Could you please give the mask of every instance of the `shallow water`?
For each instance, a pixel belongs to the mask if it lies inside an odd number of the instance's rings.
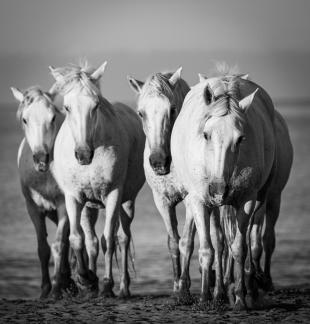
[[[0,298],[33,298],[38,296],[40,292],[40,271],[39,262],[36,252],[36,240],[34,228],[25,209],[25,204],[20,189],[16,163],[17,148],[23,135],[15,118],[16,106],[0,107],[0,145],[1,149],[0,166],[0,199],[1,205],[0,218],[1,222],[0,231]],[[280,107],[279,111],[283,114],[288,123],[295,153],[293,168],[289,182],[283,194],[281,213],[276,229],[277,235],[277,245],[273,260],[272,273],[276,286],[297,285],[310,282],[310,195],[310,107]],[[154,205],[150,190],[146,184],[138,196],[135,219],[132,228],[135,251],[135,265],[136,273],[131,271],[133,293],[158,293],[169,294],[172,289],[172,270],[171,263],[167,248],[167,235],[162,221]],[[196,239],[195,250],[191,267],[192,291],[199,291],[199,277]],[[55,228],[48,220],[49,242],[54,239]],[[184,219],[184,209],[181,205],[178,211],[180,230]],[[100,253],[98,270],[100,279],[103,275],[102,252]],[[104,214],[97,225],[98,236],[102,233]],[[119,272],[115,263],[114,272],[116,287],[119,277]]]

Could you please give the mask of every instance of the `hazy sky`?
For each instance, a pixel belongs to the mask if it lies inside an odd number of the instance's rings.
[[[47,69],[48,64],[64,65],[70,62],[75,62],[81,57],[89,57],[96,65],[107,59],[109,63],[106,77],[103,82],[108,97],[115,99],[127,99],[133,97],[126,83],[125,75],[129,73],[144,79],[148,74],[159,70],[174,69],[183,64],[185,75],[192,84],[197,80],[197,72],[205,72],[212,67],[213,60],[224,59],[233,64],[237,63],[242,71],[251,72],[253,80],[261,81],[274,97],[309,97],[310,86],[306,84],[310,71],[310,0],[266,0],[252,1],[248,0],[186,1],[113,0],[109,1],[80,0],[0,0],[0,67],[2,71],[0,78],[0,101],[11,101],[9,86],[14,85],[24,88],[33,84],[41,84],[46,88],[52,82]]]

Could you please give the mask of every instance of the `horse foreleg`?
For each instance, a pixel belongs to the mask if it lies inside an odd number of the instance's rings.
[[[121,271],[120,288],[119,297],[125,298],[130,296],[129,286],[130,284],[130,278],[128,270],[128,252],[130,244],[131,235],[130,226],[132,221],[134,217],[134,210],[135,208],[134,201],[128,201],[123,204],[120,211],[120,224],[118,232],[118,240],[120,247],[122,260]]]
[[[83,209],[81,219],[81,224],[85,237],[85,243],[87,254],[88,266],[91,271],[96,274],[97,270],[97,261],[99,250],[99,241],[95,231],[95,226],[98,216],[98,210],[96,209],[85,206]]]
[[[220,221],[220,214],[218,208],[214,208],[211,217],[211,237],[215,252],[215,270],[216,276],[214,292],[214,301],[222,301],[226,299],[223,278],[223,272],[222,261],[224,242],[223,234],[221,230]]]
[[[271,266],[271,261],[272,255],[274,251],[276,242],[275,233],[275,225],[279,215],[280,209],[281,199],[281,195],[277,195],[279,196],[273,197],[268,199],[266,209],[266,225],[264,234],[263,238],[263,242],[265,254],[265,261],[264,272],[266,280],[265,290],[268,291],[274,289],[270,270]]]
[[[74,293],[74,289],[75,287],[71,278],[71,272],[69,262],[69,242],[68,238],[69,234],[69,223],[65,205],[64,203],[57,207],[58,222],[55,241],[52,245],[52,250],[54,261],[54,269],[53,284],[52,293],[55,298],[61,297],[62,291],[61,293],[62,288],[63,290],[69,289]]]
[[[199,261],[201,269],[201,294],[200,301],[204,302],[211,299],[211,294],[210,290],[211,286],[211,274],[212,266],[214,259],[214,250],[211,242],[210,231],[210,212],[203,202],[196,197],[189,195],[190,202],[199,238],[200,245],[199,252]]]
[[[92,296],[96,294],[98,290],[98,279],[93,272],[89,271],[84,259],[83,254],[84,245],[83,232],[80,224],[83,205],[80,203],[73,197],[69,195],[65,195],[66,207],[70,223],[70,234],[69,238],[71,246],[75,253],[77,261],[77,284],[81,292],[86,294]]]
[[[172,261],[173,266],[174,278],[174,287],[173,289],[174,293],[177,293],[179,288],[178,286],[180,277],[181,270],[180,265],[179,236],[178,231],[177,225],[178,226],[176,215],[175,208],[167,198],[161,195],[154,191],[153,190],[153,195],[155,204],[164,221],[168,235],[168,247]]]
[[[245,284],[245,272],[246,246],[246,234],[250,218],[254,208],[255,204],[255,200],[251,200],[242,205],[237,211],[236,220],[237,218],[236,234],[231,248],[234,259],[235,285],[235,294],[236,298],[234,308],[236,310],[241,310],[246,309],[245,295],[246,291]]]
[[[105,273],[103,281],[103,288],[102,295],[106,297],[114,297],[113,289],[114,285],[112,270],[112,260],[115,248],[115,233],[118,217],[119,219],[121,201],[122,191],[118,188],[110,192],[106,200],[106,218],[104,230],[104,242],[102,238],[101,243],[105,245],[105,255],[104,253],[105,261]]]
[[[189,273],[190,261],[194,248],[194,240],[196,229],[193,215],[191,211],[191,207],[189,202],[187,198],[185,198],[186,212],[186,217],[182,235],[179,243],[179,247],[181,255],[181,273],[179,283],[179,296],[182,298],[189,296],[191,283],[190,277]]]
[[[31,201],[26,200],[26,204],[27,210],[30,216],[35,228],[37,239],[38,251],[38,255],[40,260],[41,268],[42,279],[41,288],[41,293],[40,298],[46,298],[51,290],[51,282],[49,272],[49,264],[50,256],[51,252],[50,247],[47,241],[47,234],[46,227],[45,218],[44,214],[40,212],[36,205]]]

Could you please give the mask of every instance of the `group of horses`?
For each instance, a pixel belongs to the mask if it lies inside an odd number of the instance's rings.
[[[228,70],[218,71],[217,75],[209,78],[199,74],[199,83],[191,87],[181,78],[181,67],[174,73],[156,73],[143,82],[128,76],[129,85],[138,95],[136,111],[121,103],[112,104],[102,96],[98,82],[105,72],[106,62],[96,69],[86,66],[49,67],[55,82],[48,92],[38,87],[31,87],[24,91],[12,87],[13,96],[20,102],[17,114],[25,134],[18,151],[18,163],[22,191],[26,201],[26,207],[35,227],[42,274],[41,298],[47,297],[50,293],[58,299],[64,291],[77,287],[81,295],[97,296],[99,289],[96,267],[99,245],[95,229],[99,208],[105,208],[105,223],[101,243],[105,261],[102,296],[113,297],[112,259],[118,243],[121,253],[120,297],[130,297],[129,285],[128,258],[131,235],[130,227],[135,214],[135,200],[146,179],[152,190],[155,204],[162,217],[168,233],[168,246],[172,261],[174,276],[173,292],[181,298],[190,296],[190,279],[189,270],[196,230],[199,238],[199,261],[201,276],[200,302],[226,300],[228,291],[232,292],[234,308],[240,310],[252,306],[258,297],[258,287],[268,290],[273,288],[270,272],[271,257],[275,247],[275,226],[279,213],[282,191],[288,180],[292,162],[293,152],[286,123],[274,107],[271,99],[264,89],[248,79],[247,75],[232,73]],[[57,225],[56,237],[52,247],[54,262],[54,274],[51,281],[48,268],[51,250],[47,241],[46,216]],[[176,207],[182,200],[185,204],[186,216],[183,232],[179,236]],[[74,253],[76,262],[74,278],[69,255],[70,245]],[[61,108],[53,102],[57,95],[64,97]],[[265,255],[264,270],[259,262],[263,251]]]

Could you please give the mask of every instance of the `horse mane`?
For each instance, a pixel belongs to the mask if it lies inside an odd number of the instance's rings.
[[[180,110],[186,95],[190,89],[187,83],[183,79],[179,79],[173,88],[169,82],[169,78],[174,74],[169,72],[166,73],[156,73],[148,78],[145,83],[142,89],[142,92],[140,96],[141,99],[150,96],[163,96],[168,98],[170,102],[175,104],[179,110]]]
[[[72,64],[68,66],[56,68],[52,72],[61,76],[60,80],[57,80],[55,84],[57,91],[64,95],[72,90],[77,87],[85,89],[90,95],[101,96],[98,83],[91,79],[91,75],[94,70],[89,64],[86,60],[78,65]]]
[[[22,117],[22,113],[25,108],[33,103],[41,100],[45,100],[50,104],[52,104],[52,101],[50,97],[47,92],[43,91],[39,86],[32,86],[23,91],[24,98],[22,102],[20,104],[18,108],[16,116],[19,121]]]
[[[224,61],[217,61],[219,62],[215,62],[215,66],[214,67],[211,71],[210,75],[217,77],[224,76],[228,76],[228,75],[232,76],[236,76],[240,75],[239,68],[237,65],[231,66],[226,62]]]
[[[239,100],[240,94],[239,85],[240,79],[238,73],[236,76],[236,68],[231,68],[226,64],[220,64],[216,66],[217,76],[206,80],[205,82],[201,82],[191,88],[191,90],[185,99],[184,105],[191,105],[193,108],[199,106],[204,107],[205,113],[204,123],[209,119],[213,117],[219,117],[230,116],[236,119],[239,125],[245,121],[245,115],[243,110],[239,106]],[[213,101],[208,105],[205,99],[205,95],[208,87],[214,93]]]

